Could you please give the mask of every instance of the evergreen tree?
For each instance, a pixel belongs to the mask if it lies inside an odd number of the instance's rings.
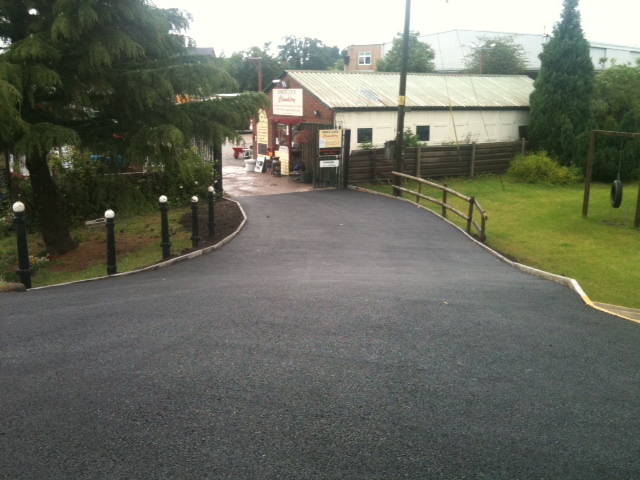
[[[180,161],[193,155],[190,147],[193,141],[221,144],[226,138],[235,138],[235,126],[249,123],[266,100],[262,94],[250,94],[225,100],[214,98],[215,94],[236,91],[237,83],[210,58],[189,55],[189,47],[195,46],[182,34],[188,26],[189,15],[176,9],[160,9],[145,0],[0,0],[0,37],[7,46],[0,55],[0,112],[3,126],[0,130],[0,146],[25,156],[44,242],[51,254],[60,254],[74,248],[60,196],[50,173],[47,157],[52,148],[78,144],[87,151],[112,155],[124,154],[135,163],[163,163],[167,169],[180,170]],[[202,101],[180,104],[176,100],[180,94]],[[5,126],[5,118],[12,120]]]
[[[534,84],[535,88],[530,97],[531,112],[529,130],[529,139],[535,149],[544,150],[565,165],[582,164],[579,160],[585,149],[585,139],[588,138],[587,132],[592,126],[592,118],[590,105],[594,88],[594,69],[590,54],[590,48],[581,28],[580,15],[577,9],[579,0],[564,0],[561,20],[554,27],[552,36],[540,55],[541,65],[540,72]]]
[[[426,73],[435,71],[434,59],[435,57],[435,52],[429,44],[419,41],[420,32],[409,32],[408,45],[408,52],[407,71],[411,73]],[[376,71],[387,72],[400,72],[402,61],[403,33],[399,33],[393,40],[391,49],[385,56],[377,61],[376,66]]]

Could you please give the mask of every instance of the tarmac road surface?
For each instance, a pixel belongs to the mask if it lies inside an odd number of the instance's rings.
[[[90,478],[332,479],[529,478],[621,479],[640,478],[640,325],[588,307],[567,287],[520,272],[499,260],[445,222],[406,203],[347,189],[241,198],[250,221],[237,238],[218,251],[159,270],[103,280],[0,296],[0,407],[0,479]]]

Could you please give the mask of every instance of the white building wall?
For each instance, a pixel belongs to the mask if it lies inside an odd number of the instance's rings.
[[[540,61],[539,56],[550,37],[544,34],[528,34],[501,32],[468,30],[453,30],[420,36],[419,40],[432,46],[436,54],[434,61],[436,71],[443,72],[458,72],[465,69],[465,56],[471,52],[481,37],[492,37],[507,36],[512,37],[515,42],[523,47],[526,62],[530,71],[540,71]],[[596,72],[609,68],[613,65],[612,60],[619,65],[624,64],[635,65],[636,58],[640,58],[640,45],[626,46],[590,41],[590,53]],[[383,57],[392,47],[392,42],[383,43],[382,52]],[[602,57],[609,59],[604,66],[599,62]]]
[[[475,142],[480,143],[510,141],[515,141],[519,139],[519,127],[529,125],[529,111],[521,110],[494,110],[490,111],[424,111],[410,111],[405,113],[404,129],[409,128],[415,133],[417,126],[430,126],[430,136],[429,145],[440,145],[454,142],[465,143]],[[372,144],[377,147],[382,147],[386,141],[395,140],[397,125],[397,111],[385,111],[383,112],[341,112],[336,115],[336,123],[339,128],[351,129],[351,150],[359,149],[357,128],[372,128],[373,137]]]

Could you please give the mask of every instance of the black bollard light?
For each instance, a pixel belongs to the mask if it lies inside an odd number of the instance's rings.
[[[117,273],[116,257],[115,238],[115,231],[114,233],[115,225],[114,221],[115,213],[110,209],[105,212],[104,216],[106,220],[107,240],[107,274],[110,275]]]
[[[214,187],[209,185],[208,190],[209,194],[208,195],[208,228],[209,236],[212,237],[215,232],[215,223],[214,200]]]
[[[161,236],[162,258],[166,259],[170,257],[170,251],[171,243],[169,239],[168,212],[168,207],[167,200],[168,202],[167,196],[163,195],[159,197],[161,216]]]
[[[19,201],[13,204],[14,217],[14,221],[17,237],[18,265],[18,269],[16,272],[18,275],[21,283],[28,289],[32,287],[31,278],[31,272],[29,258],[27,238],[25,223],[25,207],[23,203]]]
[[[201,238],[199,235],[198,214],[198,197],[194,195],[191,199],[192,205],[192,235],[191,239],[193,248],[198,248]]]

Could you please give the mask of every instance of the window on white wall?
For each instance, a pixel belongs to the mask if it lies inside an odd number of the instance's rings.
[[[371,143],[372,141],[373,128],[358,128],[357,131],[357,142],[358,144],[363,143]]]
[[[359,52],[358,55],[358,64],[361,65],[371,65],[372,59],[372,52],[370,51],[365,51],[363,52]]]
[[[422,142],[426,142],[430,141],[430,126],[421,125],[417,125],[419,126],[416,126],[416,134]]]

